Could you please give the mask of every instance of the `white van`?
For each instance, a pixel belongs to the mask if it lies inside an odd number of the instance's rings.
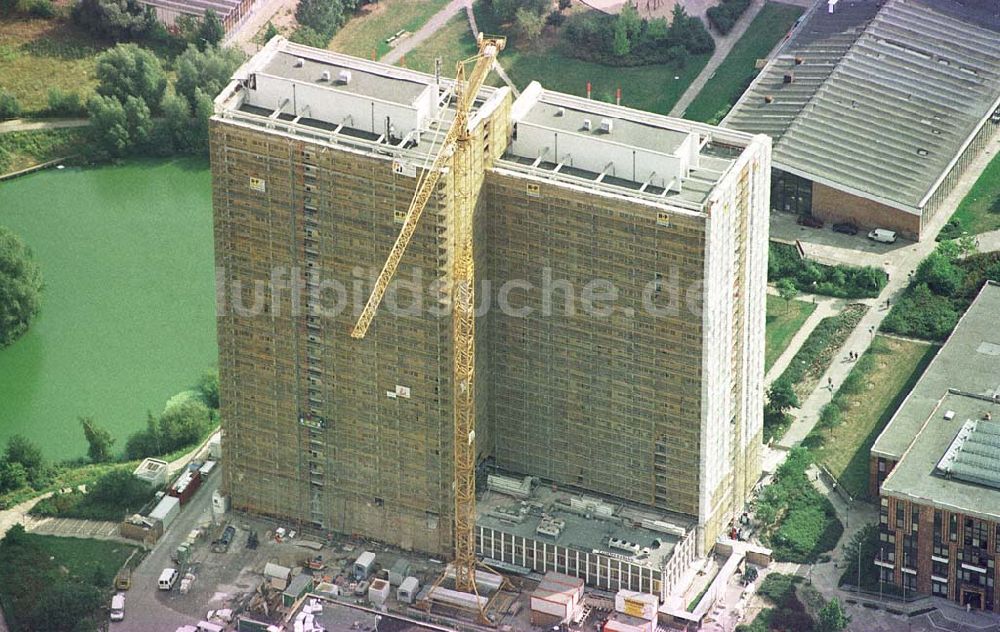
[[[877,228],[873,230],[868,234],[868,238],[881,243],[894,243],[897,237],[895,231]]]
[[[177,579],[179,572],[173,568],[165,568],[161,573],[158,582],[159,589],[168,591],[172,589]]]
[[[125,597],[124,593],[118,593],[113,596],[111,603],[110,618],[113,621],[120,621],[124,619]]]

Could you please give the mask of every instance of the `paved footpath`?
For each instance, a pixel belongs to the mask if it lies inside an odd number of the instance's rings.
[[[0,134],[4,133],[41,130],[50,129],[57,129],[83,127],[90,124],[90,118],[55,118],[38,120],[26,119],[14,119],[0,123]]]
[[[384,63],[394,64],[401,60],[406,54],[428,39],[447,23],[454,15],[465,9],[467,3],[472,0],[453,0],[435,14],[416,32],[401,41],[388,53],[379,60]],[[445,72],[451,72],[450,68]]]
[[[795,355],[819,323],[825,318],[836,315],[846,305],[844,300],[826,296],[808,295],[800,295],[796,300],[815,303],[817,306],[788,343],[787,347],[775,361],[765,377],[765,388],[775,381],[786,369]],[[776,295],[777,291],[769,287],[768,294]]]

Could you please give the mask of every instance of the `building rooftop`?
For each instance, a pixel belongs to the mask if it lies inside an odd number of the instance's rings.
[[[752,139],[750,135],[546,90],[536,81],[524,90],[511,109],[517,132],[497,167],[549,180],[632,197],[700,212],[718,183]]]
[[[950,389],[990,398],[1000,391],[1000,332],[997,328],[997,316],[1000,312],[1000,284],[988,282],[960,320],[953,332],[934,358],[874,444],[872,450],[873,455],[898,460],[928,417]]]
[[[416,167],[435,154],[454,116],[451,80],[301,45],[276,37],[234,74],[233,81],[215,100],[215,118],[239,125],[269,129],[273,133],[400,160]],[[752,135],[544,90],[538,83],[532,83],[512,105],[511,114],[515,127],[511,144],[496,168],[610,195],[623,195],[682,212],[702,213],[716,185],[752,140]],[[482,87],[472,116],[489,112],[508,96],[509,88]]]
[[[316,597],[322,606],[322,612],[314,614],[315,622],[330,632],[346,630],[362,632],[448,632],[448,628],[429,623],[421,622],[396,614],[385,612],[380,612],[345,602]],[[304,600],[302,606],[298,612],[302,612],[313,597]]]
[[[689,517],[632,505],[590,494],[584,495],[566,490],[553,490],[551,486],[539,485],[533,489],[529,498],[521,499],[496,491],[486,491],[477,501],[477,525],[499,530],[509,534],[588,552],[596,552],[656,569],[662,568],[670,558],[682,534],[695,526]],[[655,523],[668,530],[649,528]]]
[[[919,213],[981,124],[1000,104],[1000,9],[990,0],[850,0],[840,2],[832,15],[821,5],[810,12],[779,53],[772,59],[723,122],[723,126],[774,136],[773,163],[780,169],[914,213]]]
[[[996,314],[1000,313],[1000,285],[991,282],[986,285],[875,443],[871,454],[899,460],[882,485],[883,493],[951,510],[980,515],[991,520],[1000,520],[1000,460],[990,457],[984,460],[977,457],[991,445],[1000,444],[1000,335],[996,328]]]

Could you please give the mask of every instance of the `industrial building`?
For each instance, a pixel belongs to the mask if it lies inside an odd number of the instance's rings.
[[[158,21],[169,29],[177,27],[177,20],[183,16],[199,20],[203,19],[207,11],[212,10],[219,18],[227,34],[252,13],[255,0],[139,0],[140,3],[153,11]]]
[[[911,239],[920,239],[928,223],[970,163],[996,134],[1000,120],[1000,15],[996,3],[973,0],[835,0],[818,4],[806,15],[777,54],[773,56],[722,123],[726,127],[774,137],[771,209],[837,222],[851,222],[860,227],[891,229]]]
[[[481,88],[468,124],[478,193],[474,219],[477,286],[475,442],[482,494],[476,535],[479,554],[502,563],[581,576],[593,583],[613,578],[618,587],[662,594],[667,561],[704,554],[743,506],[759,477],[770,139],[551,92],[533,82],[516,100],[508,88]],[[219,314],[224,486],[233,508],[448,557],[453,547],[453,333],[446,309],[455,236],[450,228],[456,178],[442,177],[419,223],[397,276],[412,283],[389,294],[363,341],[348,334],[403,222],[420,174],[433,159],[454,113],[453,81],[291,43],[278,37],[242,67],[216,101],[211,140]],[[530,501],[520,522],[498,518],[497,492],[488,490],[485,473],[541,479],[534,492],[555,495]],[[576,530],[570,515],[581,504],[614,509],[593,534]],[[566,523],[565,539],[537,532],[543,514]],[[632,549],[615,549],[604,530],[619,530]],[[662,564],[647,561],[655,550]]]
[[[1000,285],[988,281],[871,449],[871,482],[880,499],[880,549],[876,562],[883,581],[909,594],[920,593],[944,597],[973,608],[996,611],[1000,594],[996,585],[996,566],[1000,553],[1000,349],[996,320],[1000,307]]]

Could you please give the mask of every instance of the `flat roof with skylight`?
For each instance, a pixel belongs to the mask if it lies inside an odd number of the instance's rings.
[[[898,461],[882,485],[882,494],[1000,522],[1000,333],[995,326],[1000,312],[1000,285],[988,282],[874,445],[871,454]]]

